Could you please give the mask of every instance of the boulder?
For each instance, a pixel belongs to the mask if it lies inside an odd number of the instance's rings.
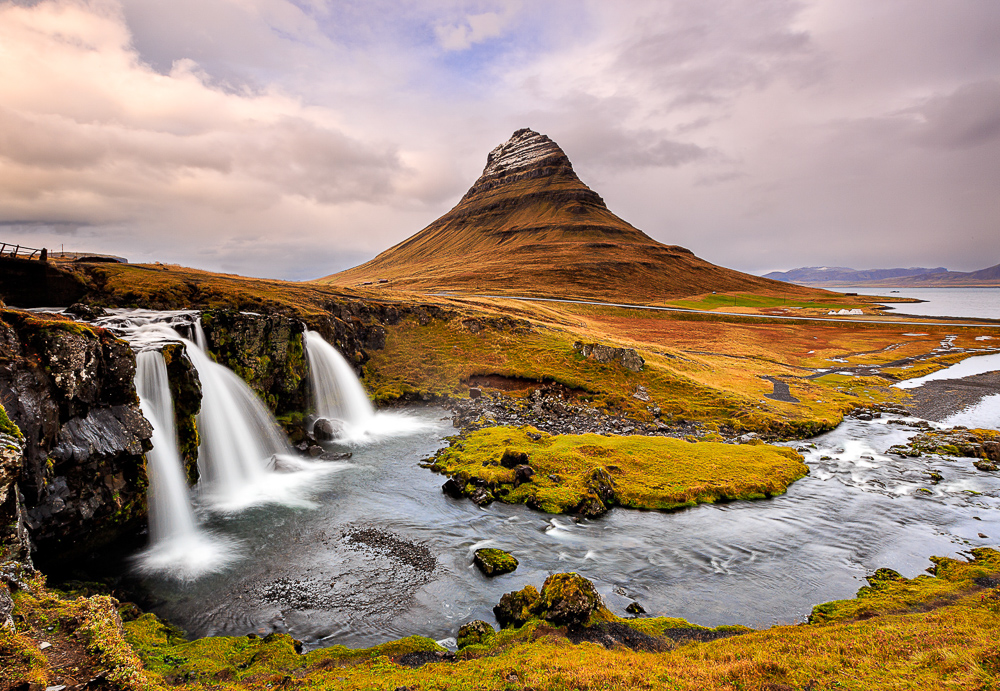
[[[643,358],[633,348],[619,348],[596,343],[586,344],[578,341],[574,343],[574,349],[585,357],[603,364],[618,364],[633,372],[641,372],[645,363]]]
[[[470,399],[477,399],[482,396],[482,392],[480,388],[474,387],[470,387],[469,391],[469,395]]]
[[[345,429],[344,421],[335,419],[319,418],[314,422],[312,433],[314,437],[317,441],[334,441],[343,437]]]
[[[495,637],[496,633],[495,629],[487,622],[480,620],[474,620],[461,626],[458,632],[457,639],[457,645],[459,649],[472,645],[476,645],[485,644]]]
[[[587,579],[575,573],[571,572],[550,575],[544,583],[540,595],[538,606],[542,618],[556,625],[578,626],[586,624],[592,615],[603,603],[594,585]]]
[[[514,628],[522,626],[533,617],[533,611],[539,602],[540,596],[537,590],[533,586],[529,585],[521,590],[507,593],[502,596],[500,602],[493,609],[494,614],[501,628]]]
[[[461,499],[464,495],[463,488],[454,478],[450,478],[443,484],[442,489],[443,493],[452,498],[457,499]]]
[[[518,567],[519,563],[517,559],[507,552],[503,550],[491,548],[484,548],[475,550],[474,559],[474,563],[485,576],[493,576],[513,572]]]
[[[520,465],[514,468],[514,476],[513,483],[515,488],[525,483],[530,482],[535,473],[531,467],[527,465]]]

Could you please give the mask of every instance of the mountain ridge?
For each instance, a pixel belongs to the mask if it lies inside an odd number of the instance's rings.
[[[819,287],[847,286],[852,285],[878,287],[985,287],[1000,286],[1000,263],[987,268],[969,272],[948,271],[944,266],[931,269],[914,268],[904,269],[882,269],[856,270],[845,267],[802,267],[784,272],[771,272],[764,277],[782,281],[789,281],[797,284]]]

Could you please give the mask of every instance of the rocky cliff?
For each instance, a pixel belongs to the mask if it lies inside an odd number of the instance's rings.
[[[91,328],[65,319],[3,309],[0,313],[0,401],[22,434],[23,454],[17,474],[17,486],[23,496],[26,519],[39,559],[64,558],[141,529],[146,509],[146,477],[143,453],[150,448],[151,427],[140,412],[134,386],[135,359],[130,346],[103,330]]]

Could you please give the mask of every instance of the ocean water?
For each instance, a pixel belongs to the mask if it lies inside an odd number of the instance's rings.
[[[894,313],[920,316],[981,318],[1000,319],[1000,288],[880,288],[849,286],[828,289],[840,292],[853,292],[863,295],[876,295],[890,297],[906,297],[925,300],[921,303],[911,303],[891,305]]]

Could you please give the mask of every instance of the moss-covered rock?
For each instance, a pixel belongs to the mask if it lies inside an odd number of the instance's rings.
[[[517,559],[507,552],[503,550],[492,548],[482,548],[476,550],[474,556],[474,563],[485,576],[493,576],[513,572],[517,568],[519,563]]]
[[[529,585],[519,591],[515,591],[504,594],[499,602],[493,609],[494,614],[501,628],[520,627],[536,616],[540,595],[534,586]]]
[[[134,386],[135,356],[129,345],[102,329],[81,324],[64,317],[0,309],[0,400],[4,400],[7,415],[20,429],[26,441],[17,481],[38,559],[68,558],[142,529],[146,513],[146,479],[144,454],[149,448],[152,429],[140,412]]]
[[[304,325],[300,320],[279,314],[260,314],[229,310],[209,310],[201,315],[209,351],[217,362],[230,368],[253,389],[276,415],[305,411],[309,406],[307,366],[304,341]]]
[[[459,649],[472,645],[480,645],[487,644],[496,637],[496,630],[488,623],[481,620],[475,620],[461,626],[457,635],[457,644]]]
[[[200,437],[197,425],[197,415],[200,411],[202,396],[201,382],[197,371],[187,354],[185,345],[180,343],[168,343],[163,347],[162,352],[167,369],[174,409],[178,449],[184,464],[189,484],[194,485],[199,477],[197,462]]]
[[[593,584],[587,579],[575,573],[571,572],[550,575],[544,582],[537,607],[540,616],[553,624],[574,626],[586,623],[597,610],[603,606],[601,598]]]

